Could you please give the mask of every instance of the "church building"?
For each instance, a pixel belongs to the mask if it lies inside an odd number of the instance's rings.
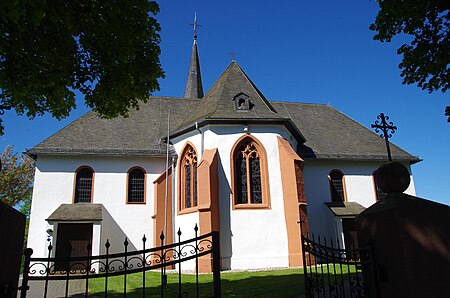
[[[111,244],[110,253],[122,252],[125,236],[129,242],[129,250],[141,250],[143,234],[155,247],[160,245],[160,234],[164,232],[168,243],[173,242],[179,227],[183,233],[182,240],[194,237],[194,225],[198,225],[200,234],[219,231],[222,270],[302,266],[300,235],[307,232],[338,238],[344,246],[355,244],[354,216],[384,197],[373,180],[373,172],[387,160],[384,140],[367,128],[329,105],[268,100],[234,59],[205,95],[203,90],[196,36],[195,34],[184,98],[153,96],[137,110],[132,110],[128,118],[103,119],[90,111],[26,152],[36,160],[36,166],[28,242],[36,257],[47,257],[47,246],[52,240],[54,256],[82,255],[86,245],[92,244],[92,255],[104,254],[106,239]],[[408,167],[421,160],[391,143],[392,158]],[[415,196],[413,180],[406,192]],[[301,218],[304,222],[302,232],[298,223]]]

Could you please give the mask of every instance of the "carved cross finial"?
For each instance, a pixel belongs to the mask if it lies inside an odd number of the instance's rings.
[[[387,122],[389,119],[389,117],[384,115],[384,113],[380,113],[377,117],[377,119],[374,124],[371,125],[372,128],[375,128],[375,132],[385,139],[386,147],[389,161],[393,161],[392,160],[390,149],[389,141],[388,139],[392,137],[392,135],[397,129],[397,127],[393,125],[393,122]]]
[[[194,41],[196,41],[197,37],[197,31],[198,27],[200,27],[203,25],[197,24],[197,22],[196,11],[194,14],[194,23],[190,25],[193,26],[194,36]]]
[[[232,50],[227,54],[231,55],[232,59],[232,61],[235,61],[235,57],[236,53]]]

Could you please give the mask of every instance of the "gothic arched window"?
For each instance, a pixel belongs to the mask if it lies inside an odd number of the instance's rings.
[[[329,178],[331,197],[332,202],[343,202],[345,201],[344,180],[344,174],[339,170],[335,169],[331,171],[330,172],[328,176]]]
[[[75,188],[74,203],[91,203],[92,201],[93,178],[93,171],[90,167],[84,166],[77,169],[76,173],[75,184]]]
[[[198,202],[197,189],[197,153],[195,149],[192,145],[188,143],[185,147],[181,154],[180,167],[180,192],[179,190],[180,198],[180,210],[192,208],[197,207]]]
[[[257,140],[249,136],[246,136],[235,144],[232,154],[233,195],[233,207],[269,207],[269,193],[267,167],[267,160],[264,148]]]
[[[130,169],[128,173],[128,182],[127,187],[128,185],[127,198],[127,203],[145,203],[145,172],[142,168],[138,167],[133,167],[135,168]]]

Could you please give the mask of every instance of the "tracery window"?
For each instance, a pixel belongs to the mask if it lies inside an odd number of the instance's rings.
[[[131,169],[128,173],[128,182],[127,203],[145,203],[145,171],[141,168],[135,168]]]
[[[234,206],[263,206],[268,207],[268,190],[266,191],[265,187],[268,187],[267,179],[266,160],[265,152],[263,147],[251,137],[246,137],[235,146],[232,157],[232,169],[234,178],[233,185]]]
[[[344,174],[339,170],[335,169],[331,171],[330,170],[329,177],[330,188],[331,194],[331,198],[332,202],[342,202],[345,200],[344,189]]]
[[[378,201],[382,200],[386,198],[386,193],[383,192],[378,186],[376,182],[376,170],[375,170],[372,175],[373,179],[374,189],[375,189],[376,201]]]
[[[74,203],[91,203],[92,201],[93,176],[93,170],[88,167],[81,167],[76,171],[75,188]]]
[[[198,203],[197,188],[197,153],[193,146],[188,143],[183,151],[182,158],[180,164],[180,209],[186,209],[190,208],[197,207]]]

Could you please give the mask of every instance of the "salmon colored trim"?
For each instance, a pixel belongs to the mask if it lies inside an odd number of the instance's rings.
[[[377,187],[376,178],[375,180],[375,175],[377,170],[374,170],[372,174],[372,179],[375,198],[375,203],[379,201],[380,201],[378,194]]]
[[[184,175],[185,175],[183,170],[182,163],[187,150],[190,146],[194,150],[198,159],[198,153],[195,147],[191,142],[187,141],[182,150],[181,151],[180,157],[178,160],[178,185],[177,189],[178,199],[177,215],[181,215],[190,213],[197,212],[198,208],[195,206],[189,208],[185,208],[184,191],[184,183],[185,179]],[[191,195],[192,201],[192,206],[194,202],[193,197],[193,190]],[[191,173],[192,177],[192,183],[194,182],[193,177],[193,173]],[[197,205],[198,203],[198,189],[197,191]],[[198,171],[197,173],[197,186],[198,184]],[[198,166],[198,160],[197,162],[197,168]]]
[[[73,192],[72,197],[72,204],[75,204],[76,185],[76,180],[78,172],[83,169],[86,168],[90,169],[92,172],[92,177],[91,194],[91,198],[90,203],[93,203],[94,188],[95,172],[93,168],[89,166],[85,165],[84,165],[77,168],[74,174]]]
[[[130,168],[127,173],[126,185],[125,204],[136,205],[145,205],[146,203],[147,184],[147,175],[146,170],[139,166],[135,166],[131,168]],[[129,202],[128,200],[128,196],[129,190],[128,192],[129,182],[129,173],[134,170],[137,169],[141,170],[144,174],[144,198],[143,202]]]
[[[267,157],[266,151],[264,147],[260,141],[256,138],[249,134],[245,134],[236,141],[232,149],[230,158],[231,164],[232,204],[232,210],[247,209],[271,209],[270,191],[268,170]],[[237,200],[235,191],[236,187],[235,174],[235,152],[238,146],[247,139],[249,139],[255,143],[257,148],[260,159],[261,180],[262,196],[262,204],[253,204],[249,203],[245,204],[236,204],[236,200]]]
[[[278,136],[277,135],[281,175],[285,218],[288,243],[288,254],[289,266],[302,266],[303,262],[302,256],[301,239],[300,228],[298,224],[300,217],[301,207],[306,205],[306,197],[304,193],[300,194],[298,193],[303,190],[298,188],[297,179],[298,179],[295,167],[295,163],[298,162],[303,163],[303,161],[292,148],[290,144],[284,139]],[[300,178],[303,184],[303,174]],[[300,200],[300,198],[305,198],[304,200]]]
[[[165,182],[166,176],[166,170],[154,181],[154,215],[152,216],[153,220],[153,243],[154,247],[161,245],[160,237],[161,233],[164,229],[165,206],[165,196],[166,186]],[[169,244],[173,243],[172,226],[172,166],[168,168],[167,180],[168,178],[168,195],[167,218],[167,229],[165,237],[165,243]]]
[[[198,200],[199,222],[200,234],[205,234],[214,231],[220,231],[219,197],[218,186],[218,165],[217,148],[214,149],[204,150],[201,161],[199,162],[197,175],[198,181]],[[207,255],[199,258],[198,267],[198,272],[212,272],[212,255]]]

